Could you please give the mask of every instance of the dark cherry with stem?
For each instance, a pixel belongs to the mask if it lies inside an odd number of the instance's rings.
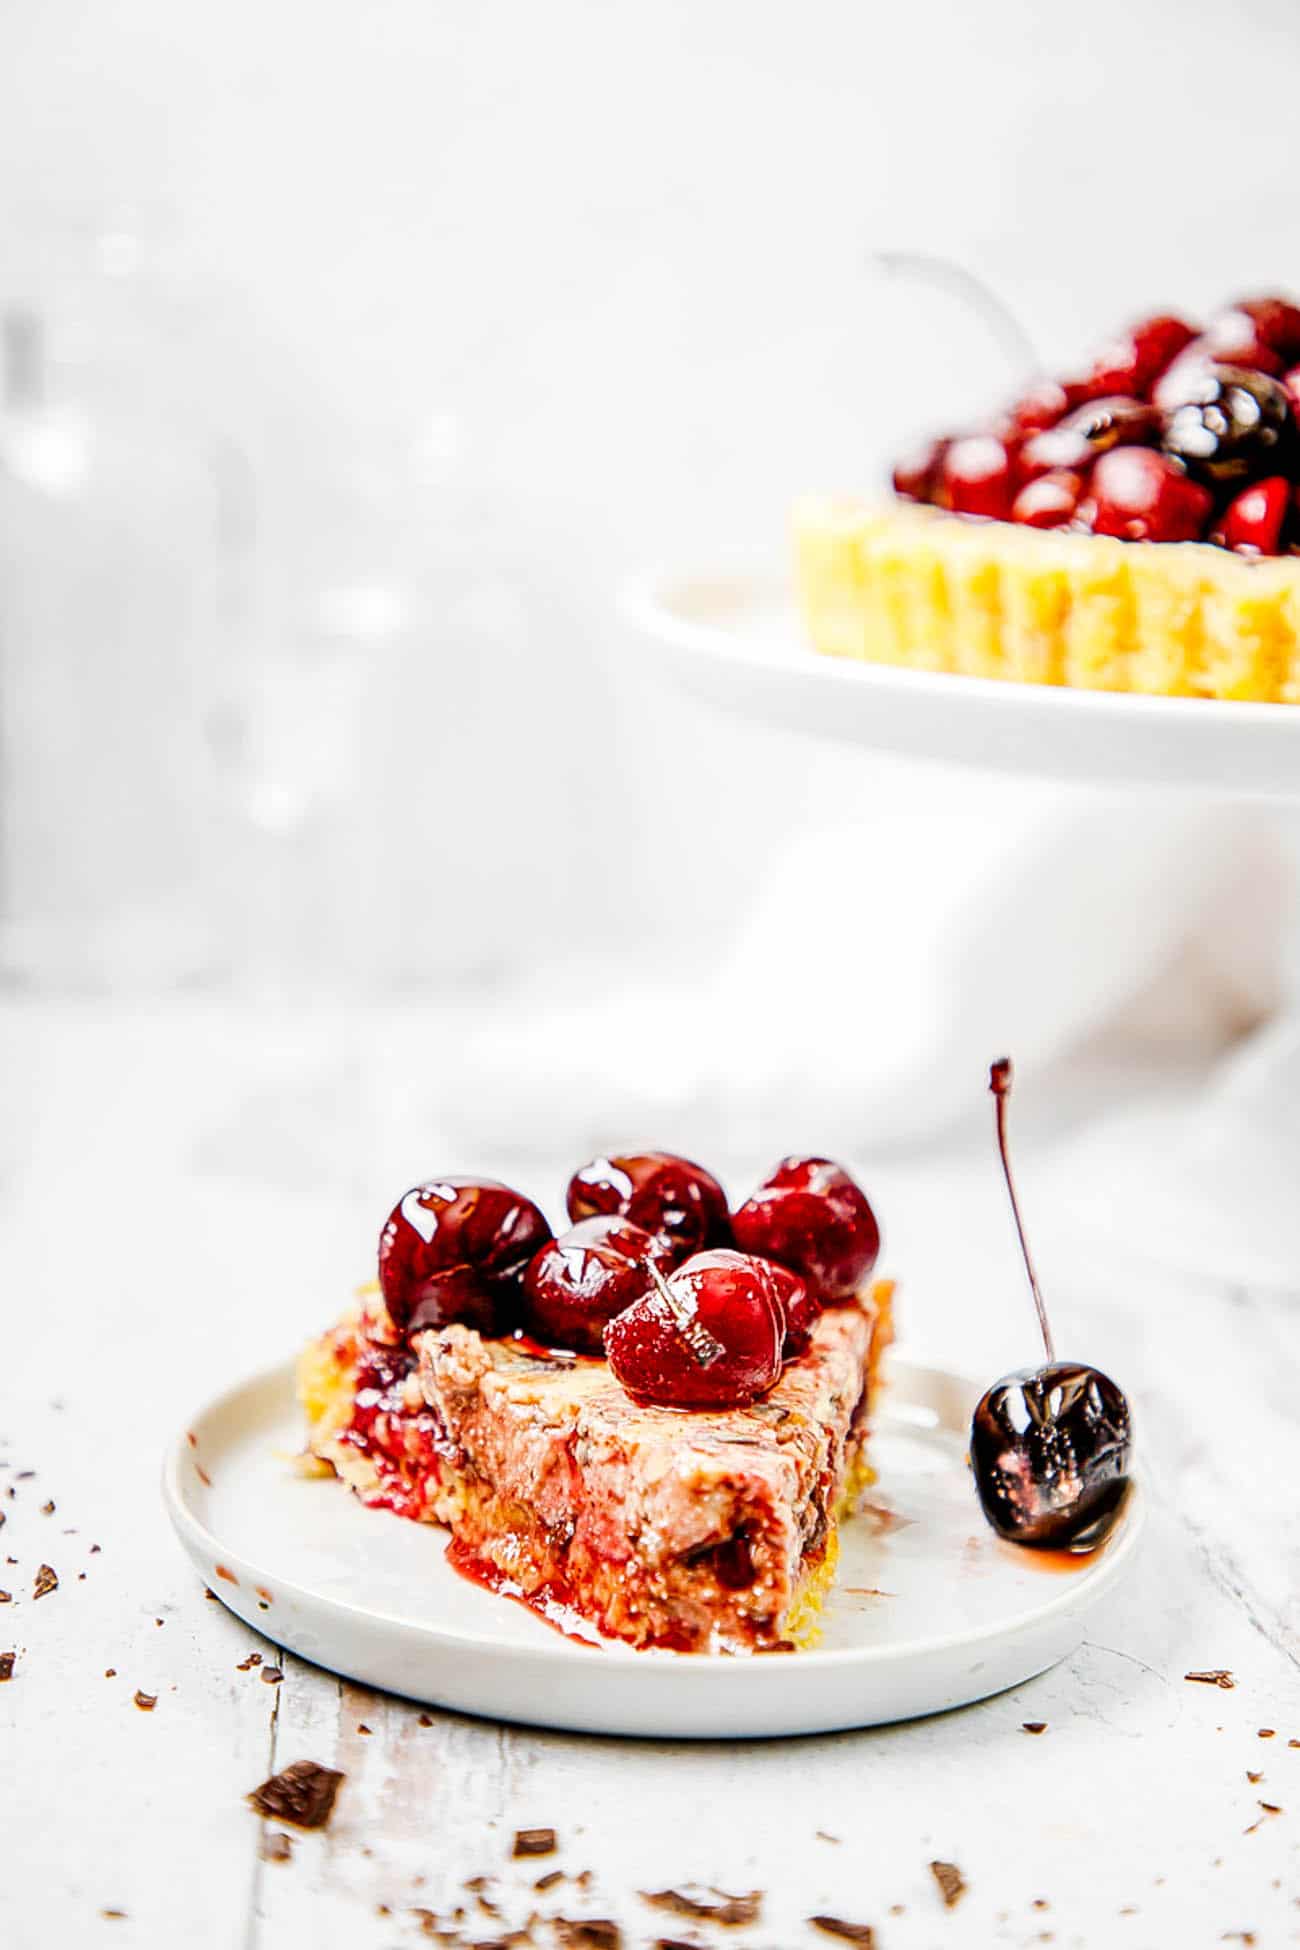
[[[972,1419],[970,1453],[978,1494],[987,1519],[1000,1535],[1018,1544],[1041,1548],[1090,1547],[1100,1541],[1115,1514],[1128,1479],[1132,1427],[1126,1397],[1116,1384],[1097,1369],[1075,1362],[1058,1361],[1044,1302],[1030,1256],[1009,1162],[1006,1127],[1006,1103],[1012,1084],[1012,1063],[1005,1058],[990,1066],[990,1088],[995,1098],[998,1146],[1015,1225],[1044,1344],[1046,1365],[1005,1375],[980,1400]]]

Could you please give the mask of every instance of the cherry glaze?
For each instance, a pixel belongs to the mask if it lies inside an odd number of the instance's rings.
[[[496,1181],[451,1176],[417,1185],[405,1194],[387,1219],[379,1243],[379,1279],[386,1307],[398,1332],[410,1333],[460,1320],[484,1333],[500,1333],[516,1323],[524,1268],[552,1233],[535,1203]]]

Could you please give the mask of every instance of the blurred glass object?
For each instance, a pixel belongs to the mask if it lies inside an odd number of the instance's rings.
[[[126,232],[81,238],[51,222],[27,257],[10,251],[0,275],[0,777],[4,786],[0,834],[0,968],[8,982],[59,989],[94,989],[186,980],[204,973],[212,955],[196,887],[200,842],[205,672],[212,652],[213,524],[201,437],[168,386],[184,353],[158,289],[140,271],[140,253]]]

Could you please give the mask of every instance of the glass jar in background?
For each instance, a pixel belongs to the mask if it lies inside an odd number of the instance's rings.
[[[57,221],[36,216],[0,269],[0,969],[8,982],[66,991],[168,986],[202,977],[212,967],[213,936],[200,891],[203,803],[211,785],[203,718],[214,647],[215,534],[206,438],[176,379],[187,358],[177,313],[147,270],[142,247],[130,231],[70,232]]]

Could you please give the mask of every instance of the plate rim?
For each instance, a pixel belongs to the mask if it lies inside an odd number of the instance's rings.
[[[206,1418],[231,1411],[239,1397],[276,1390],[292,1396],[294,1359],[288,1357],[232,1382],[202,1403],[165,1446],[161,1475],[162,1500],[176,1535],[192,1557],[198,1554],[217,1564],[230,1557],[254,1586],[278,1586],[285,1596],[338,1615],[339,1619],[421,1636],[428,1644],[510,1661],[525,1657],[566,1660],[599,1658],[605,1671],[611,1663],[644,1672],[692,1670],[733,1674],[723,1684],[748,1684],[742,1676],[770,1663],[784,1671],[785,1660],[676,1652],[663,1647],[639,1648],[602,1638],[598,1644],[586,1644],[546,1630],[532,1647],[480,1631],[470,1634],[438,1624],[399,1617],[380,1608],[322,1592],[257,1563],[218,1537],[189,1506],[182,1472],[186,1460],[197,1461],[192,1434]],[[937,1657],[1002,1639],[1026,1626],[1042,1627],[1075,1607],[1085,1592],[1091,1604],[1107,1592],[1128,1568],[1146,1525],[1146,1501],[1140,1473],[1135,1473],[1124,1513],[1092,1575],[1066,1576],[1058,1593],[1026,1617],[882,1645],[798,1649],[799,1668],[829,1671]],[[886,1358],[886,1381],[899,1370],[936,1375],[967,1390],[977,1400],[981,1388],[964,1373],[891,1353]],[[276,1638],[270,1617],[258,1628]],[[434,1534],[447,1530],[443,1525],[425,1525]]]
[[[752,602],[757,593],[782,598],[797,621],[798,609],[792,582],[751,563],[739,562],[728,568],[719,564],[711,570],[655,565],[626,577],[618,593],[618,613],[642,635],[696,655],[725,660],[753,671],[764,669],[829,689],[844,684],[906,696],[931,697],[952,703],[964,698],[971,707],[1018,705],[1051,713],[1107,719],[1146,719],[1170,724],[1199,722],[1206,732],[1229,725],[1241,730],[1252,724],[1277,731],[1290,721],[1300,741],[1300,704],[1098,690],[1077,686],[1038,684],[1018,678],[990,678],[959,672],[930,671],[820,653],[807,645],[807,665],[748,656],[728,626],[687,614],[681,599],[689,588],[734,588]]]

